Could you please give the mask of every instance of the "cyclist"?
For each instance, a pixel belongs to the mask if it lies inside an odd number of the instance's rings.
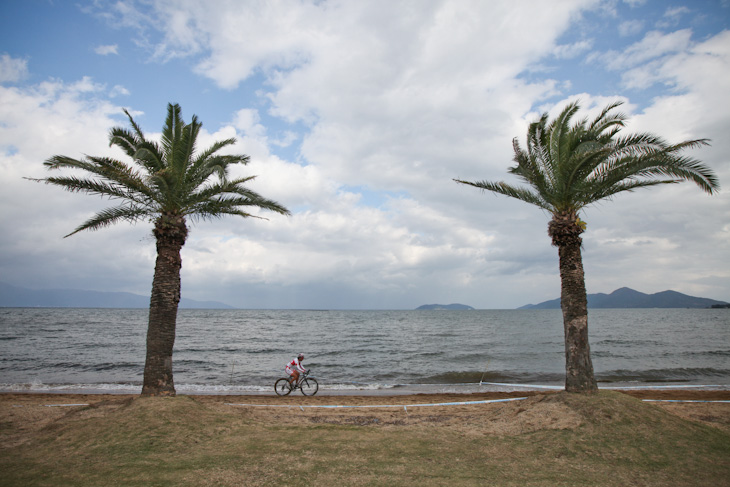
[[[295,358],[286,364],[285,369],[286,373],[290,376],[289,382],[294,386],[297,382],[299,377],[299,372],[303,373],[307,370],[303,368],[302,363],[304,359],[304,355],[301,353]]]

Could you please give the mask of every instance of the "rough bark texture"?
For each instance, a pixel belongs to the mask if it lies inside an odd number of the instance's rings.
[[[183,216],[163,215],[156,221],[154,230],[157,246],[157,256],[152,287],[147,338],[147,349],[142,395],[175,395],[172,365],[172,356],[175,337],[176,319],[181,290],[180,273],[182,262],[180,252],[187,236],[187,229]]]
[[[593,393],[598,391],[591,359],[588,335],[587,297],[581,251],[582,240],[579,235],[584,232],[574,211],[555,215],[550,223],[548,232],[559,251],[559,259],[561,282],[561,306],[564,324],[566,364],[566,392]]]

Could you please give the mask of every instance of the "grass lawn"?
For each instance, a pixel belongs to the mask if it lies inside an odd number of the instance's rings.
[[[407,485],[586,486],[730,486],[730,434],[723,429],[680,418],[659,407],[616,392],[602,392],[595,396],[560,394],[538,395],[523,401],[472,406],[382,410],[313,410],[236,407],[190,395],[171,398],[112,398],[87,407],[45,408],[37,404],[20,407],[3,402],[0,424],[0,486],[135,486],[348,485],[381,486]]]

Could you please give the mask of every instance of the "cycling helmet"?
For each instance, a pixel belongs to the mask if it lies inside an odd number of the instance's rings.
[[[301,361],[304,359],[304,356],[301,352],[298,356],[298,360]]]

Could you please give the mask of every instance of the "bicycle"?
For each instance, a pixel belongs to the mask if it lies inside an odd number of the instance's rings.
[[[292,385],[289,378],[281,378],[276,381],[274,386],[276,394],[280,396],[285,396],[289,394],[293,391],[299,388],[304,395],[308,396],[312,396],[316,394],[318,390],[318,381],[312,377],[309,377],[309,371],[300,374],[296,383]]]

